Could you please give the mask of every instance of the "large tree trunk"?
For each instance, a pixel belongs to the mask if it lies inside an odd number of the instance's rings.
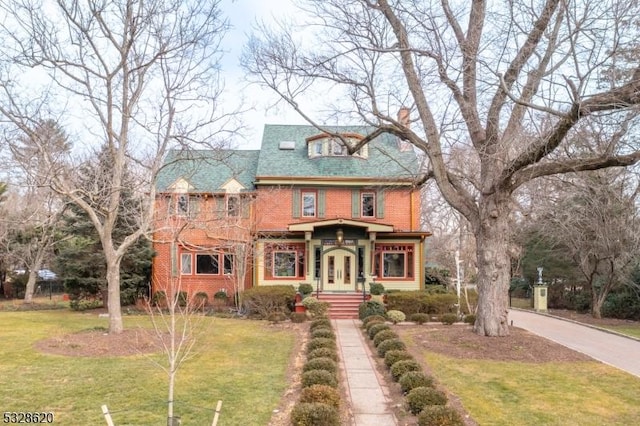
[[[109,329],[109,333],[118,334],[123,332],[123,323],[121,310],[120,291],[120,258],[114,258],[114,256],[107,256],[107,274],[108,296]]]
[[[478,271],[478,308],[474,330],[478,334],[484,336],[509,336],[508,317],[508,292],[510,280],[508,209],[507,198],[500,198],[494,194],[488,199],[481,200],[481,219],[476,235]]]
[[[32,265],[30,265],[29,275],[25,290],[24,303],[29,304],[33,302],[33,295],[35,291],[35,287],[37,282],[38,275],[37,275],[42,265],[44,257],[44,250],[41,248],[39,248],[37,253],[36,258]]]

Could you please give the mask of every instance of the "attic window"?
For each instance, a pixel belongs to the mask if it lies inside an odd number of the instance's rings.
[[[308,152],[309,158],[313,158],[330,156],[335,157],[350,157],[347,148],[342,140],[326,136],[324,137],[314,137],[307,139],[308,147]],[[364,145],[362,148],[350,156],[366,159],[368,156],[368,146]],[[358,135],[346,135],[345,134],[348,146],[353,146],[357,144],[362,137]]]
[[[279,144],[279,149],[282,150],[294,150],[295,148],[295,141],[281,141]]]

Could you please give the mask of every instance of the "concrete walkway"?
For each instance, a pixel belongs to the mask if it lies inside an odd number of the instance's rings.
[[[599,330],[574,322],[532,312],[517,310],[510,310],[509,317],[514,326],[521,328],[587,355],[595,359],[620,369],[640,378],[640,341]]]
[[[346,385],[351,404],[355,426],[397,426],[397,421],[390,409],[385,386],[378,377],[372,357],[374,356],[365,341],[362,333],[359,329],[360,321],[349,319],[335,319],[334,323],[340,355],[340,361],[343,372],[347,380]]]

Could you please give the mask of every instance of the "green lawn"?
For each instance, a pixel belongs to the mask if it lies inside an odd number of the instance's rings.
[[[609,366],[596,362],[550,363],[538,364],[529,363],[455,359],[424,351],[423,360],[432,369],[432,373],[448,390],[457,395],[474,420],[481,425],[501,426],[578,425],[584,426],[625,425],[636,424],[640,416],[640,379]],[[408,335],[406,343],[414,344]]]
[[[54,412],[56,425],[93,425],[106,424],[100,408],[102,404],[108,405],[116,425],[135,425],[166,424],[166,405],[167,377],[154,363],[163,361],[162,355],[95,358],[71,357],[43,354],[34,349],[34,343],[41,339],[96,327],[107,327],[107,320],[88,313],[76,313],[63,310],[31,312],[0,312],[0,342],[0,387],[2,391],[2,411]],[[294,332],[271,327],[265,322],[205,317],[206,334],[197,344],[198,352],[178,373],[176,392],[175,415],[181,417],[184,425],[210,425],[217,400],[223,401],[219,425],[265,425],[287,386],[286,373],[295,338]],[[145,316],[125,317],[125,328],[151,325]]]
[[[602,327],[619,333],[638,338],[640,338],[640,324],[633,324],[635,325],[623,326],[604,326]]]

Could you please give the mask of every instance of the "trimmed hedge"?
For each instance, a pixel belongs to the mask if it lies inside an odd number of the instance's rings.
[[[424,291],[405,291],[401,292],[395,292],[387,294],[387,308],[390,310],[397,310],[402,311],[405,315],[409,316],[416,313],[424,313],[437,315],[452,312],[454,306],[457,302],[457,295],[453,293],[437,294],[431,293]]]
[[[322,347],[313,350],[307,354],[307,359],[310,360],[316,358],[329,358],[336,362],[339,360],[337,351],[338,350],[326,347]]]
[[[301,381],[303,388],[309,387],[315,385],[326,385],[334,388],[338,388],[338,382],[335,374],[325,370],[308,370],[310,371],[303,372]]]
[[[315,370],[324,370],[336,374],[338,370],[338,366],[336,362],[329,358],[319,357],[321,358],[315,358],[308,360],[305,364],[303,368],[303,372]]]
[[[362,320],[363,324],[363,328],[366,328],[368,324],[372,321],[378,321],[383,323],[386,322],[386,317],[379,315],[372,315],[367,317]]]
[[[375,335],[373,341],[375,347],[379,346],[383,341],[391,339],[395,339],[400,338],[398,334],[392,330],[382,330]]]
[[[447,313],[440,316],[440,320],[443,324],[450,325],[454,324],[454,323],[458,322],[459,319],[457,315],[453,313]]]
[[[291,424],[294,426],[340,426],[339,412],[336,408],[327,404],[319,403],[299,403],[294,406],[291,415]]]
[[[385,359],[385,365],[390,369],[392,365],[401,360],[413,359],[412,355],[408,352],[404,350],[391,350],[386,352],[384,359]]]
[[[433,387],[433,378],[427,375],[421,371],[408,371],[401,376],[398,381],[402,391],[405,394],[418,387]]]
[[[296,292],[294,287],[290,285],[277,285],[275,286],[258,286],[245,290],[242,295],[243,301],[243,305],[249,314],[257,315],[262,318],[266,318],[271,314],[275,312],[290,313],[295,300]]]
[[[439,405],[446,405],[447,401],[446,395],[442,392],[431,387],[416,387],[409,392],[406,396],[407,406],[412,414],[419,414],[426,406]]]
[[[421,325],[430,321],[430,315],[425,313],[415,313],[409,316],[409,321],[411,321],[417,324]]]
[[[312,320],[309,327],[311,332],[312,331],[317,328],[332,328],[332,323],[330,322],[332,321],[327,318],[317,318]]]
[[[382,331],[386,330],[390,330],[391,328],[388,324],[384,323],[379,323],[373,322],[375,323],[370,323],[370,325],[368,329],[367,328],[367,333],[370,339],[374,339],[376,335],[377,334]]]
[[[317,327],[311,331],[311,338],[328,338],[335,339],[335,334],[331,328]]]
[[[301,323],[306,321],[307,320],[307,316],[306,313],[302,312],[293,312],[292,314],[291,312],[290,318],[293,323]]]
[[[377,315],[384,316],[386,313],[386,309],[383,303],[373,301],[367,301],[359,304],[359,319],[362,320],[370,316]]]
[[[410,371],[420,371],[423,369],[418,362],[412,359],[408,359],[406,360],[401,360],[392,365],[390,371],[394,380],[397,381],[399,380],[401,376]]]
[[[384,357],[386,353],[391,350],[406,350],[406,345],[399,339],[389,339],[381,343],[377,348],[378,355],[381,357]]]
[[[396,310],[389,310],[386,315],[389,320],[395,324],[402,322],[406,320],[406,316],[402,311]]]
[[[326,338],[315,338],[310,340],[307,346],[307,353],[308,353],[319,348],[324,348],[337,349],[336,343],[334,339]]]
[[[312,385],[301,390],[300,403],[323,403],[339,409],[341,399],[339,391],[332,387],[324,385]]]
[[[459,413],[450,407],[438,405],[434,405],[430,406],[425,406],[418,416],[418,426],[464,426],[465,423]]]

